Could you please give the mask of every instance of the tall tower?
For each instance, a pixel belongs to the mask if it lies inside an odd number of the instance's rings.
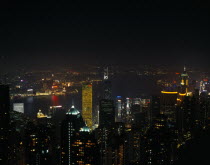
[[[110,138],[113,133],[114,128],[115,116],[115,111],[114,100],[112,100],[111,87],[111,82],[109,79],[109,71],[107,66],[106,68],[104,68],[103,90],[103,100],[102,98],[99,102],[99,123],[98,142],[100,149],[100,164],[104,164],[108,165],[113,164],[112,162],[113,154],[111,146],[111,140]]]
[[[104,80],[108,80],[109,76],[107,75],[109,74],[108,67],[104,68]]]
[[[111,85],[111,81],[109,79],[109,73],[108,68],[107,66],[104,70],[104,82],[103,83],[104,87],[103,91],[104,89],[104,99],[106,99],[111,100],[112,98]]]
[[[9,90],[9,86],[5,85],[0,85],[0,164],[7,164],[8,154],[8,139],[9,121],[9,109],[10,103]]]
[[[75,157],[73,155],[73,148],[72,144],[75,142],[76,138],[75,138],[77,133],[79,133],[80,128],[84,126],[84,123],[81,116],[79,111],[73,106],[72,106],[70,110],[66,113],[66,119],[62,122],[61,133],[61,165],[69,165],[76,164],[74,161]]]
[[[185,93],[189,92],[189,77],[186,71],[186,67],[184,65],[184,71],[181,75],[181,93]]]
[[[82,87],[82,115],[83,119],[86,123],[89,128],[92,128],[93,124],[92,113],[92,84],[90,83],[86,83],[88,84],[83,84]]]
[[[99,126],[108,127],[106,128],[113,126],[113,125],[115,121],[115,112],[114,101],[112,100],[102,99],[101,101],[100,99],[100,104],[99,109],[100,107],[99,120]]]
[[[115,119],[116,122],[121,122],[122,120],[122,108],[123,110],[122,106],[123,107],[122,103],[123,105],[121,96],[117,96],[116,101],[115,117]]]

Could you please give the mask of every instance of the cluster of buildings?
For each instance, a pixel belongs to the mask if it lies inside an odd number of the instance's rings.
[[[0,84],[0,164],[25,165],[43,165],[47,164],[58,165],[136,165],[174,165],[179,158],[179,151],[185,147],[186,142],[197,137],[202,132],[209,129],[210,125],[210,100],[208,80],[203,80],[198,88],[192,83],[185,67],[180,77],[180,81],[176,88],[161,91],[159,95],[141,98],[125,98],[118,96],[113,99],[112,92],[112,83],[109,77],[108,68],[105,68],[101,89],[101,94],[96,101],[93,97],[95,93],[93,89],[94,84],[91,80],[83,83],[81,92],[82,96],[82,111],[77,110],[73,102],[71,107],[62,114],[59,110],[54,109],[54,111],[50,118],[39,111],[35,120],[31,120],[16,112],[10,112],[9,86]],[[62,119],[57,117],[62,115]],[[94,102],[97,102],[96,107]]]

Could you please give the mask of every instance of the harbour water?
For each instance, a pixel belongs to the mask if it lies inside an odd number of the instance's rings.
[[[11,108],[13,107],[13,103],[24,103],[24,114],[29,117],[34,118],[36,117],[37,112],[38,112],[40,108],[44,114],[48,114],[48,112],[50,108],[50,106],[57,106],[62,105],[63,108],[66,112],[71,106],[73,102],[75,106],[78,110],[81,110],[81,98],[78,97],[80,96],[74,95],[64,95],[58,96],[54,95],[50,95],[48,96],[34,96],[17,98],[13,98],[11,101]]]

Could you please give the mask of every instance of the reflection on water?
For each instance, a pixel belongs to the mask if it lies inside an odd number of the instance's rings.
[[[39,109],[41,109],[44,114],[47,114],[50,107],[51,106],[55,106],[62,105],[65,110],[68,110],[71,106],[73,101],[77,109],[81,110],[81,98],[78,97],[80,96],[65,95],[67,96],[57,96],[55,95],[51,96],[44,96],[32,97],[18,98],[13,98],[15,99],[11,100],[11,103],[24,103],[24,107],[25,115],[35,118]]]
[[[53,107],[54,106],[58,106],[59,104],[59,100],[58,96],[54,95],[53,95],[51,99]]]
[[[28,103],[33,103],[33,98],[35,97],[27,97],[26,99]]]

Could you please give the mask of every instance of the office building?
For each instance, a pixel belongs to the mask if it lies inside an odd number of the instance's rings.
[[[74,140],[72,143],[72,148],[71,146],[72,152],[72,164],[85,165],[98,165],[99,163],[99,152],[97,142],[94,137],[90,130],[87,126],[83,126],[85,127],[80,128],[79,132],[75,135]]]
[[[84,126],[84,123],[81,115],[79,111],[78,111],[73,105],[67,113],[66,112],[66,117],[64,121],[62,122],[61,131],[61,165],[73,165],[74,159],[74,158],[72,155],[73,150],[72,148],[72,144],[75,142],[76,138],[76,134],[79,132],[80,128]]]
[[[92,109],[93,105],[92,107],[92,84],[90,83],[86,84],[83,84],[82,87],[82,115],[83,119],[89,128],[92,128],[93,124]]]

